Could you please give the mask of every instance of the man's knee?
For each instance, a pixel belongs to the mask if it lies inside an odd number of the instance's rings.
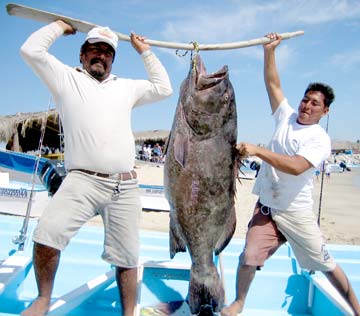
[[[264,264],[266,258],[263,257],[257,249],[253,248],[251,249],[245,249],[240,256],[239,261],[241,265],[246,266],[262,267]]]

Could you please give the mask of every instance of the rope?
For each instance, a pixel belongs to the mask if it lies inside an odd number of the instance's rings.
[[[323,161],[321,167],[322,172],[321,173],[321,183],[320,190],[319,201],[318,218],[317,222],[319,227],[320,227],[320,219],[322,203],[323,189],[324,180],[325,170],[325,161]],[[326,132],[328,132],[329,120],[329,114],[327,115]]]
[[[23,251],[25,242],[27,238],[27,234],[28,226],[31,210],[33,200],[33,196],[35,183],[35,178],[38,173],[38,170],[40,162],[41,152],[43,145],[43,141],[45,134],[46,127],[48,115],[50,108],[51,100],[50,96],[48,104],[48,109],[46,113],[46,118],[42,122],[40,140],[39,138],[38,156],[37,154],[32,176],[32,185],[28,202],[27,207],[26,214],[23,223],[23,225],[20,231],[20,235],[13,238],[13,243],[18,245],[18,251]]]
[[[199,44],[196,42],[192,42],[194,48],[191,52],[191,59],[193,64],[192,66],[192,70],[195,71],[196,69],[196,62],[195,58],[197,54],[198,56],[199,50]]]

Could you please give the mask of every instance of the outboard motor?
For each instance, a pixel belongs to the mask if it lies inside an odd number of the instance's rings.
[[[44,165],[39,174],[40,179],[42,183],[49,193],[49,195],[53,196],[56,192],[57,191],[66,175],[66,171],[65,168],[64,163],[58,160],[48,160]]]

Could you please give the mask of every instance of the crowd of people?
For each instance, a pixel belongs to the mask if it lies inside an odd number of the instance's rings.
[[[137,159],[145,161],[153,162],[158,163],[164,163],[165,161],[164,146],[159,145],[159,143],[155,143],[154,147],[153,145],[144,143],[141,147],[141,145],[136,146],[136,150],[137,154],[136,155]]]

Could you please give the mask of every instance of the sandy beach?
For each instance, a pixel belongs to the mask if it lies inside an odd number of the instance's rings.
[[[353,168],[351,172],[337,173],[332,173],[329,180],[324,176],[320,217],[320,225],[326,239],[329,244],[343,244],[360,245],[360,232],[359,228],[360,220],[360,168]],[[247,224],[251,216],[257,197],[251,193],[254,181],[242,179],[241,183],[237,183],[236,209],[237,217],[237,228],[235,233],[235,237],[240,238],[245,238]],[[169,214],[166,212],[154,212],[144,211],[142,214],[142,229],[167,232],[169,223]],[[137,164],[136,170],[138,174],[139,182],[144,184],[163,185],[163,167],[158,167],[155,165]],[[321,188],[321,176],[319,181],[314,179],[314,211],[317,215],[319,211],[319,199]]]
[[[350,172],[338,173],[332,173],[330,179],[324,177],[322,195],[320,222],[321,228],[328,243],[331,244],[341,244],[360,245],[360,232],[359,228],[360,220],[360,168],[353,168]],[[241,183],[237,183],[236,207],[237,219],[237,226],[234,238],[245,238],[247,224],[251,216],[257,197],[251,193],[255,180],[250,180],[242,179]],[[163,166],[151,163],[144,163],[140,161],[136,163],[136,169],[140,184],[163,185]],[[141,228],[145,230],[153,230],[157,231],[168,232],[169,228],[169,213],[156,211],[142,211]],[[314,211],[317,215],[319,211],[319,199],[321,188],[321,181],[314,180]],[[11,172],[10,179],[22,181],[30,181],[31,176],[15,172]],[[96,217],[88,224],[93,225],[101,225],[101,217]],[[5,171],[2,167],[0,171]],[[38,178],[36,182],[39,183]]]

